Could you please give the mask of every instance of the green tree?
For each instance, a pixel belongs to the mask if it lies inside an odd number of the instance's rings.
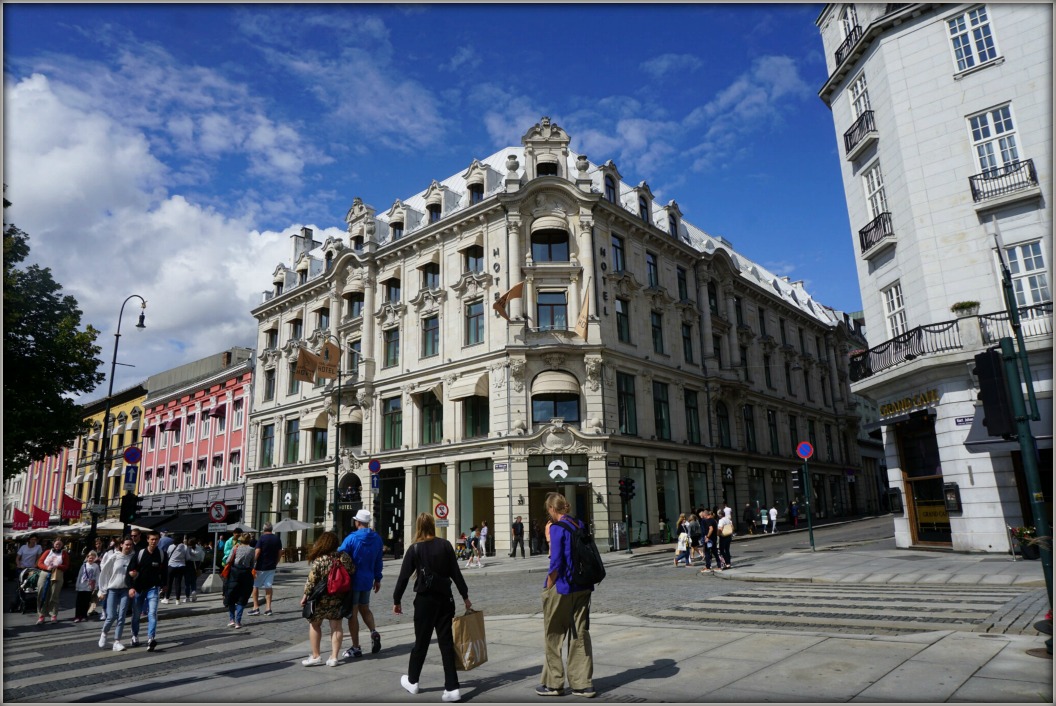
[[[105,377],[98,371],[100,347],[94,344],[99,332],[90,325],[81,331],[81,311],[74,297],[62,294],[62,287],[53,279],[50,269],[32,265],[22,269],[15,267],[29,255],[28,235],[15,226],[7,224],[5,217],[4,240],[4,385],[3,416],[4,478],[15,475],[26,469],[30,463],[60,452],[85,428],[82,408],[69,397],[74,394],[91,392]],[[5,209],[11,204],[4,198]]]

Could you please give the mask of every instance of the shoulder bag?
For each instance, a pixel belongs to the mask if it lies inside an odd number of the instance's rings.
[[[416,591],[420,593],[450,594],[451,580],[449,577],[438,574],[430,570],[419,550],[420,545],[415,543],[415,559],[418,566],[418,573]]]

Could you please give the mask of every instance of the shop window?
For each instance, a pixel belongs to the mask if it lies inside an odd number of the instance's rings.
[[[637,435],[637,422],[635,392],[635,376],[626,373],[616,372],[617,382],[619,430],[621,434]]]
[[[719,446],[722,448],[732,448],[730,421],[728,409],[724,402],[720,401],[716,403],[716,415],[718,424],[719,438]]]
[[[536,262],[569,262],[569,235],[567,231],[559,229],[542,229],[532,232],[531,237],[532,258]]]
[[[461,403],[463,419],[463,437],[467,439],[486,436],[489,432],[490,415],[488,398],[481,396],[471,396],[463,399]]]

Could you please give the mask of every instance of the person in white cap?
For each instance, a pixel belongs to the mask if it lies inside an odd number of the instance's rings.
[[[359,630],[358,617],[362,616],[364,623],[371,633],[371,653],[378,653],[381,648],[381,638],[376,629],[374,617],[369,607],[369,602],[371,589],[376,593],[380,590],[383,564],[382,562],[383,544],[381,537],[370,528],[372,518],[370,512],[362,508],[355,514],[354,523],[356,529],[345,538],[337,551],[347,553],[357,568],[352,578],[353,583],[347,603],[348,608],[346,613],[352,645],[345,653],[344,658],[358,658],[363,655],[359,642]]]

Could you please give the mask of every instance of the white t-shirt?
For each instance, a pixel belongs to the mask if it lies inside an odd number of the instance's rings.
[[[18,548],[17,555],[17,560],[19,568],[36,568],[38,560],[43,552],[43,548],[40,544],[30,547],[27,543]]]
[[[725,518],[732,521],[732,508],[728,506],[726,506],[723,510],[723,511]]]
[[[719,530],[719,535],[722,536],[722,528],[728,525],[732,525],[732,521],[729,517],[723,516],[718,522],[717,526]]]
[[[776,507],[772,507],[769,512],[770,517],[771,521],[776,523],[776,521],[778,514]]]

